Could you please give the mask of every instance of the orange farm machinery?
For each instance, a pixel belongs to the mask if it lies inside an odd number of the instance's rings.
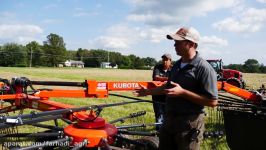
[[[121,118],[118,118],[108,122],[100,116],[101,111],[108,107],[112,107],[137,103],[151,103],[152,101],[112,93],[112,91],[131,91],[137,88],[141,85],[147,88],[154,88],[160,86],[165,83],[159,82],[135,82],[131,81],[121,82],[101,82],[93,80],[87,80],[83,82],[44,81],[32,81],[24,77],[14,78],[10,81],[6,79],[0,79],[0,89],[2,94],[0,98],[3,103],[7,103],[10,105],[1,105],[0,112],[0,134],[2,147],[6,149],[21,149],[25,150],[34,149],[56,149],[64,147],[66,149],[141,149],[156,149],[158,146],[158,141],[156,136],[160,133],[153,131],[141,131],[127,130],[139,127],[153,126],[161,123],[143,124],[136,124],[120,126],[115,125],[114,123],[130,118],[138,117],[144,115],[146,111],[137,112]],[[264,104],[264,100],[265,89],[263,88],[257,91],[248,91],[229,84],[226,82],[222,81],[217,84],[218,89],[234,95],[234,97],[220,94],[219,105],[217,109],[224,115],[217,118],[215,122],[224,125],[218,130],[207,130],[204,134],[205,138],[222,137],[226,134],[226,139],[229,147],[233,149],[243,149],[254,145],[259,148],[266,147],[265,137],[266,133],[265,125],[266,109]],[[117,96],[128,99],[129,101],[114,103],[86,106],[79,107],[50,100],[50,98],[58,97],[77,98],[105,98],[109,96]],[[31,133],[19,133],[15,130],[20,126],[26,125],[47,129],[49,130]],[[39,112],[32,112],[28,114],[20,114],[12,116],[4,115],[14,111],[26,109],[32,109],[39,110]],[[24,146],[19,145],[20,138],[27,138],[29,137],[40,143]],[[68,88],[58,89],[34,89],[35,85],[60,86],[67,86]],[[59,118],[68,124],[63,127],[58,126]],[[53,119],[55,125],[40,124]],[[131,139],[129,135],[135,135],[143,138],[135,139]],[[253,142],[253,138],[246,136],[252,136],[261,137]],[[70,89],[68,87],[78,87],[80,88]],[[240,143],[245,146],[239,147]],[[243,144],[242,141],[248,141]],[[259,129],[260,131],[253,133]]]

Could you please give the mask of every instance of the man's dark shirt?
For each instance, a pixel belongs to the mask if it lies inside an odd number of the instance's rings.
[[[152,95],[153,105],[155,116],[156,122],[163,122],[165,117],[165,103],[166,95]],[[163,77],[169,77],[170,71],[170,67],[168,70],[164,70],[164,66],[163,64],[159,64],[154,67],[152,78],[153,76],[153,81],[157,81],[155,79],[156,76]],[[158,126],[157,125],[156,130],[159,130],[160,128],[160,126]]]
[[[152,78],[153,76],[153,81],[157,81],[155,79],[156,76],[163,77],[169,77],[170,73],[170,67],[168,70],[164,70],[163,64],[159,64],[154,67]],[[153,100],[161,102],[165,102],[165,100],[166,96],[164,95],[154,95],[152,96]]]
[[[152,78],[153,76],[153,81],[155,81],[155,76],[164,77],[168,77],[170,73],[170,69],[169,69],[165,71],[163,65],[164,64],[159,64],[154,67]]]
[[[192,92],[202,95],[204,95],[209,98],[214,99],[218,99],[217,82],[216,73],[209,63],[200,57],[198,53],[195,56],[192,61],[182,68],[180,68],[181,63],[181,59],[176,62],[172,68],[170,75],[169,80],[179,84],[181,87]],[[204,106],[196,104],[185,98],[181,97],[167,97],[166,100],[166,113],[169,114],[196,114],[203,113],[204,111]]]
[[[152,80],[155,81],[156,81],[155,78],[156,76],[163,77],[169,77],[170,73],[170,67],[168,70],[164,70],[163,68],[163,64],[159,64],[155,66],[153,70],[152,76]],[[164,95],[154,95],[153,94],[152,99],[156,101],[165,102],[165,100],[166,96]]]

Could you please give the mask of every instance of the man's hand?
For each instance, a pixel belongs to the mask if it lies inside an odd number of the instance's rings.
[[[136,88],[133,92],[134,95],[139,97],[143,96],[147,96],[148,95],[147,92],[147,88],[140,84],[139,83],[140,87],[138,88]]]
[[[164,90],[165,94],[171,97],[181,96],[184,92],[184,90],[179,84],[172,82],[171,83],[171,88],[170,89],[166,89]]]
[[[218,100],[216,99],[209,98],[203,95],[200,95],[190,91],[183,88],[178,84],[173,82],[170,83],[171,88],[169,89],[164,89],[164,92],[167,96],[172,97],[181,97],[185,98],[185,99],[190,101],[199,105],[213,107],[217,106],[218,102]]]

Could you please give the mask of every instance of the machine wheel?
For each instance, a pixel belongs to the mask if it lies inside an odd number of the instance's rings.
[[[242,88],[245,89],[246,87],[246,82],[242,79],[241,78]]]
[[[147,136],[145,137],[144,137],[140,139],[136,140],[139,142],[146,144],[146,147],[134,147],[134,150],[157,150],[159,146],[159,138],[157,137]]]
[[[233,77],[228,79],[227,78],[226,82],[234,86],[241,88],[243,88],[243,83],[238,79]]]
[[[223,79],[223,74],[221,73],[217,73],[217,81],[222,81]]]

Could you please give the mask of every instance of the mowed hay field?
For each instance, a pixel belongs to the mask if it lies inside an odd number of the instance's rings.
[[[262,84],[266,85],[266,74],[262,74],[250,73],[244,73],[243,77],[247,84],[247,88],[250,89],[255,89],[255,90],[261,87]]]

